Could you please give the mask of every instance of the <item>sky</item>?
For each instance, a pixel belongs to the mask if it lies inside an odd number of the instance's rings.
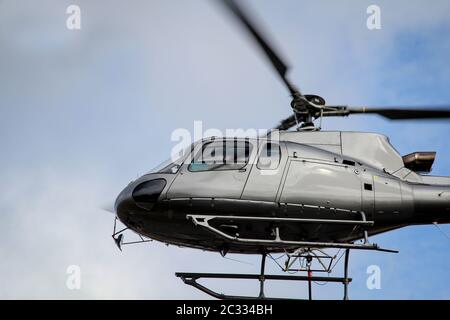
[[[170,139],[173,131],[182,127],[192,132],[195,120],[202,120],[204,128],[270,128],[290,114],[289,96],[270,66],[240,27],[215,1],[202,0],[104,1],[47,0],[35,1],[2,0],[0,4],[0,228],[0,299],[202,299],[208,296],[183,284],[173,272],[259,272],[259,257],[230,255],[236,261],[222,258],[219,254],[169,246],[155,242],[125,247],[121,253],[111,239],[114,216],[103,210],[129,182],[166,159],[176,143]],[[242,0],[256,16],[291,67],[289,76],[304,93],[320,94],[331,104],[404,106],[442,105],[450,103],[450,1],[346,1]],[[450,299],[450,242],[433,226],[413,226],[375,237],[371,240],[384,247],[400,250],[399,254],[352,252],[350,259],[350,299]],[[374,116],[356,116],[350,119],[324,119],[324,127],[329,130],[361,130],[386,134],[401,155],[416,151],[437,150],[433,174],[450,176],[449,122],[393,122]],[[306,298],[306,287],[301,284],[268,282],[268,296]],[[239,281],[228,283],[214,282],[210,285],[222,292],[253,295],[258,294],[258,284]],[[321,299],[341,299],[342,287],[332,284],[314,287],[314,297]],[[373,3],[381,7],[381,30],[368,30],[366,8]],[[81,30],[68,30],[66,8],[73,3],[81,8]],[[378,265],[381,271],[381,289],[369,290],[366,285],[367,267]],[[67,268],[72,265],[80,266],[82,288],[72,291],[67,286]],[[268,271],[277,272],[276,266],[268,261]],[[450,235],[450,225],[441,228]]]

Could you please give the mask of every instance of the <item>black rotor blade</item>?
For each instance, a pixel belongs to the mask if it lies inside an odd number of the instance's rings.
[[[287,130],[295,125],[297,122],[294,114],[292,114],[292,115],[285,119],[281,121],[279,125],[274,128],[274,129],[281,130]]]
[[[438,109],[432,108],[414,109],[392,108],[367,108],[363,107],[357,109],[353,108],[349,108],[345,111],[349,114],[378,114],[384,117],[392,120],[433,119],[441,119],[450,118],[450,108],[443,109],[443,108]]]
[[[219,0],[227,6],[246,28],[250,34],[251,34],[262,49],[271,62],[274,67],[280,76],[282,80],[287,87],[292,96],[301,96],[301,94],[289,81],[286,76],[288,69],[287,65],[283,62],[279,55],[274,51],[273,46],[269,45],[268,41],[264,38],[261,32],[256,28],[254,23],[251,20],[248,14],[246,14],[242,8],[233,0]]]
[[[109,212],[115,214],[116,214],[116,212],[114,206],[115,205],[108,204],[103,206],[99,209],[103,209],[101,210]]]
[[[329,117],[348,116],[352,114],[377,114],[389,119],[394,120],[433,120],[446,119],[450,118],[450,107],[437,109],[435,108],[413,109],[401,108],[369,108],[365,107],[357,108],[349,108],[346,106],[324,106],[324,110],[321,115],[324,117]],[[280,130],[287,130],[298,123],[294,114],[281,121],[279,125],[274,128]],[[316,118],[320,116],[319,112],[313,116]]]

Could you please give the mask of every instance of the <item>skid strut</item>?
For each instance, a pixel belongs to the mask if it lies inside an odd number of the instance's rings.
[[[345,253],[344,270],[344,300],[348,300],[348,283],[349,285],[348,276],[348,266],[350,249],[346,249]]]
[[[264,299],[265,297],[264,290],[265,274],[264,276],[265,269],[266,253],[263,253],[262,255],[261,266],[260,279],[259,277],[260,285],[260,290],[259,297],[260,299]]]

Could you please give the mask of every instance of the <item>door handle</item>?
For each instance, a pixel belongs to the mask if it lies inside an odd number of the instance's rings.
[[[237,171],[239,172],[243,172],[241,173],[246,172],[246,168],[242,168]]]

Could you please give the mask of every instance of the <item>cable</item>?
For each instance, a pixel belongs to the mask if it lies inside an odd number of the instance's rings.
[[[446,238],[450,240],[450,236],[446,234],[444,230],[441,228],[437,222],[433,222],[433,225],[436,226],[436,227]]]

